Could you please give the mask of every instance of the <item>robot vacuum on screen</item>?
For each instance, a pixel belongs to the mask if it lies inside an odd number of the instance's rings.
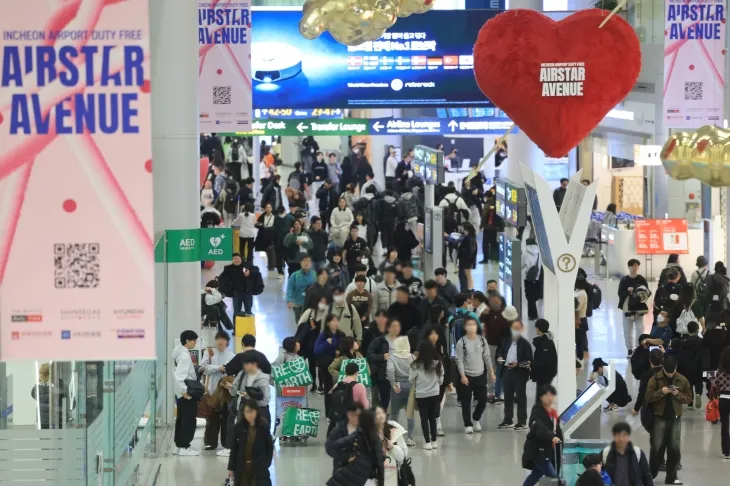
[[[302,71],[302,57],[299,49],[288,44],[275,42],[262,42],[252,44],[252,75],[254,80],[263,83],[274,83],[294,77]]]

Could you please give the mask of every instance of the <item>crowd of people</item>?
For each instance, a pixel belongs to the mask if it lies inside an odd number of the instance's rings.
[[[488,405],[504,404],[499,429],[528,430],[522,465],[531,471],[524,484],[535,485],[541,478],[558,476],[561,435],[554,404],[558,357],[548,321],[539,318],[537,302],[543,297],[542,265],[536,240],[526,237],[523,270],[527,316],[505,302],[492,279],[480,291],[470,275],[477,264],[497,259],[497,235],[505,226],[495,209],[495,193],[480,176],[457,187],[437,186],[436,202],[445,211],[444,264],[422,280],[414,272],[413,258],[420,252],[415,224],[424,220],[422,180],[412,175],[412,149],[398,162],[393,147],[384,159],[385,187],[379,187],[361,144],[340,160],[337,153],[323,153],[311,136],[303,141],[301,157],[283,188],[274,147],[261,146],[261,192],[255,195],[252,181],[227,163],[234,149],[219,151],[211,141],[211,174],[201,191],[202,225],[229,222],[240,228],[240,250],[217,279],[208,283],[203,296],[204,389],[211,395],[222,387],[228,391],[227,402],[207,420],[205,448],[216,449],[219,435],[235,484],[271,484],[265,466],[272,464],[271,418],[269,414],[271,364],[255,347],[255,337],[243,336],[244,352],[234,356],[229,350],[228,332],[216,332],[227,318],[220,308],[222,296],[232,297],[234,315],[252,313],[254,297],[263,291],[262,273],[253,261],[253,252],[265,252],[267,268],[285,280],[285,297],[295,322],[274,365],[303,357],[313,378],[310,393],[324,395],[324,416],[329,424],[324,447],[333,460],[331,486],[354,484],[400,485],[402,477],[411,475],[408,448],[418,444],[426,450],[438,450],[445,432],[440,417],[448,394],[456,395],[465,434],[482,433],[484,412]],[[619,284],[618,297],[631,372],[641,385],[631,413],[639,416],[652,439],[648,455],[630,443],[630,426],[620,422],[613,427],[614,443],[599,457],[587,456],[580,484],[650,484],[664,470],[667,484],[679,484],[681,418],[684,408],[701,409],[705,387],[710,398],[718,397],[723,456],[730,460],[730,344],[725,323],[730,323],[730,280],[721,261],[712,273],[702,256],[688,280],[673,254],[653,296],[636,260],[628,262],[629,271]],[[190,448],[191,381],[199,378],[184,350],[175,350],[178,415],[175,442],[181,456],[198,454]],[[601,292],[581,269],[575,284],[576,369],[587,366],[589,321],[601,300]],[[616,373],[616,391],[608,398],[607,412],[627,407],[632,400],[623,377]],[[606,363],[596,357],[589,380],[607,384]],[[365,358],[373,388],[367,389],[359,382],[363,371],[348,359]],[[181,337],[181,346],[192,350],[199,338],[191,330]],[[534,381],[537,399],[528,417],[527,386]],[[563,202],[567,181],[553,195],[557,207]],[[653,313],[651,333],[644,333],[644,315]],[[482,233],[482,259],[478,258],[477,227]],[[247,143],[233,140],[230,144],[245,152]],[[536,338],[525,339],[527,322]],[[448,278],[452,271],[458,276],[458,287]],[[420,422],[420,439],[416,437],[416,411]],[[225,201],[236,204],[228,216]],[[253,206],[258,199],[261,211],[257,217]],[[205,215],[220,212],[218,222]]]

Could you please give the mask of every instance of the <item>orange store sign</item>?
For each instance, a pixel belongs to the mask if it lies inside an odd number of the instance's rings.
[[[648,219],[646,220],[637,220],[635,223],[636,246],[638,254],[668,254],[672,253],[685,254],[689,253],[688,244],[688,234],[687,221],[684,219]]]

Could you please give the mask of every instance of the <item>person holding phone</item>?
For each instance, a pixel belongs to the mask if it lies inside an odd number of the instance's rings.
[[[530,366],[533,359],[532,345],[522,335],[525,326],[519,319],[511,324],[511,335],[503,341],[497,352],[497,363],[503,365],[501,374],[504,393],[504,421],[498,425],[498,429],[506,429],[523,430],[527,428],[526,385],[529,380]],[[513,423],[515,395],[517,399],[517,424]]]
[[[557,391],[552,385],[542,385],[537,391],[537,400],[532,409],[529,421],[529,430],[523,448],[522,467],[531,471],[522,486],[534,486],[538,484],[543,476],[551,478],[557,478],[560,465],[557,461],[559,456],[558,450],[563,438],[557,411],[552,407]]]

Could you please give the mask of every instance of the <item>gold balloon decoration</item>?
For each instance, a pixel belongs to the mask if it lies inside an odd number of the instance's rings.
[[[711,125],[700,128],[692,133],[682,132],[674,134],[664,145],[660,154],[660,158],[665,169],[671,177],[677,180],[697,179],[701,182],[714,187],[730,187],[730,131]]]
[[[435,0],[307,0],[303,7],[302,18],[299,24],[299,30],[303,37],[310,40],[317,39],[324,31],[329,31],[333,38],[341,44],[352,46],[360,45],[365,42],[377,40],[395,23],[398,17],[406,17],[414,13],[422,13],[431,9]]]

